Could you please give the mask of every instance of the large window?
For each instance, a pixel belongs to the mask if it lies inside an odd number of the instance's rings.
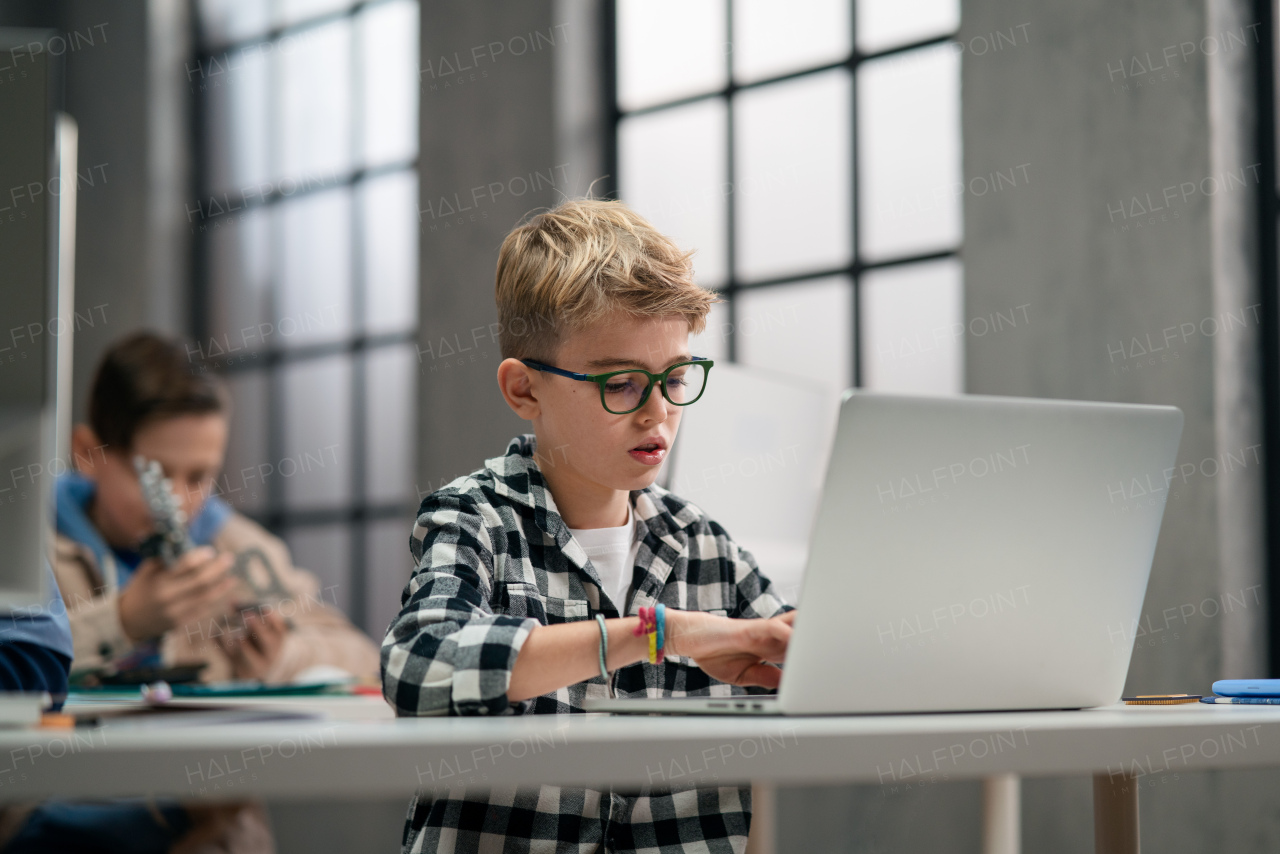
[[[700,283],[723,294],[705,333],[694,345],[699,354],[809,377],[830,386],[945,393],[962,391],[961,197],[959,103],[959,4],[954,0],[810,0],[793,4],[767,0],[617,0],[615,14],[618,195],[695,254],[695,272]]]
[[[274,0],[200,0],[197,18],[199,51],[186,72],[196,98],[197,192],[186,213],[195,239],[194,355],[227,375],[233,394],[233,424],[228,460],[218,488],[228,502],[286,538],[297,564],[320,575],[328,599],[373,633],[383,630],[409,572],[405,542],[416,505],[413,454],[416,388],[417,269],[418,5],[412,0]]]

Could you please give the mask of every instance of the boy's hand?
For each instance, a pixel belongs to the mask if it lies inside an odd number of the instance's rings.
[[[242,631],[227,633],[214,637],[218,644],[231,661],[235,678],[262,680],[277,659],[289,630],[286,620],[274,611],[262,612],[251,609],[242,612],[244,626]]]
[[[237,581],[229,572],[235,556],[229,554],[218,555],[211,547],[201,547],[184,554],[169,569],[156,557],[142,562],[119,596],[119,612],[122,627],[129,638],[138,641],[158,637],[175,627],[202,621],[205,617],[224,612]]]
[[[792,611],[771,619],[732,619],[695,611],[680,611],[668,609],[666,613],[666,653],[692,658],[703,671],[719,681],[739,686],[754,686],[776,689],[780,683],[782,670],[768,663],[784,661],[796,612]]]

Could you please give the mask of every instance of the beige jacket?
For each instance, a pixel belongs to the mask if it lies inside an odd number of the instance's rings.
[[[322,589],[315,576],[292,565],[286,544],[244,516],[234,513],[211,544],[220,552],[238,553],[256,547],[266,555],[289,596],[269,604],[291,622],[292,628],[264,681],[270,683],[285,683],[310,666],[325,665],[337,666],[368,682],[378,682],[380,666],[379,653],[373,642],[354,627],[337,607],[333,588]],[[54,572],[68,611],[74,647],[73,671],[97,667],[128,654],[135,646],[125,633],[119,619],[118,594],[112,569],[99,567],[92,550],[59,533],[55,542]],[[219,681],[234,678],[230,660],[219,648],[216,636],[238,630],[234,614],[172,629],[163,637],[161,649],[165,664],[208,662],[200,678],[204,681]],[[253,599],[245,585],[244,601]]]

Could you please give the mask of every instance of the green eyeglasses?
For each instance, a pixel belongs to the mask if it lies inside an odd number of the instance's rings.
[[[610,414],[628,414],[641,408],[646,402],[655,382],[659,384],[663,397],[676,406],[686,406],[697,401],[704,392],[708,373],[714,362],[709,359],[695,357],[689,361],[675,364],[659,374],[653,374],[643,369],[633,368],[598,374],[589,374],[567,371],[529,359],[521,359],[522,363],[536,370],[581,381],[593,382],[599,386],[602,405]]]

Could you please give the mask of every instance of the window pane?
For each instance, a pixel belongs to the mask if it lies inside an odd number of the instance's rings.
[[[275,17],[277,25],[285,26],[347,9],[354,5],[355,0],[277,0]]]
[[[219,479],[217,491],[227,503],[240,512],[251,513],[266,509],[268,492],[267,481],[274,472],[269,467],[267,418],[268,381],[266,372],[254,370],[232,375],[226,378],[232,400],[228,446],[222,474]]]
[[[346,19],[308,30],[280,43],[276,66],[280,69],[280,103],[277,176],[301,182],[320,180],[348,170],[351,165],[352,116],[350,110],[351,63],[350,58],[350,23]]]
[[[872,52],[955,31],[960,25],[960,0],[857,0],[857,27],[859,48],[864,52]]]
[[[941,45],[866,63],[859,75],[859,129],[861,192],[860,203],[860,247],[867,258],[879,258],[952,247],[961,238],[961,190],[959,54],[951,45]]]
[[[868,389],[929,394],[957,394],[963,392],[963,301],[961,264],[952,258],[940,261],[869,271],[861,279],[863,382]]]
[[[845,59],[850,52],[851,21],[850,0],[806,0],[785,4],[772,0],[735,0],[733,10],[733,56],[735,77],[740,81],[746,82]]]
[[[838,276],[811,281],[742,291],[737,297],[737,325],[735,331],[738,360],[744,364],[791,375],[812,378],[828,386],[842,389],[852,385],[852,287],[848,277]]]
[[[350,191],[343,188],[316,193],[280,203],[277,207],[281,225],[280,309],[278,346],[294,347],[337,339],[349,333],[351,325]]]
[[[333,356],[287,364],[280,368],[283,395],[284,447],[281,459],[272,461],[283,480],[286,505],[290,509],[342,506],[351,500],[350,460],[353,452],[350,427],[352,402],[350,361],[344,356]]]
[[[210,186],[219,192],[232,193],[270,183],[268,134],[269,125],[268,100],[270,67],[266,52],[256,48],[221,53],[202,61],[198,67],[188,67],[188,78],[192,87],[205,93],[208,131],[207,136]],[[208,217],[209,199],[202,199],[200,213]]]
[[[727,275],[725,240],[728,201],[725,194],[726,110],[723,100],[717,99],[624,120],[619,126],[620,196],[659,230],[673,238],[682,248],[695,250],[694,267],[699,284],[713,288],[723,283]]]
[[[850,77],[844,69],[837,70],[743,92],[736,101],[735,128],[737,167],[735,201],[738,218],[736,249],[739,274],[743,279],[761,279],[847,264],[851,258]]]
[[[728,350],[727,344],[730,331],[728,305],[725,301],[713,304],[707,318],[705,329],[700,335],[690,337],[690,354],[726,363]]]
[[[270,325],[274,312],[270,284],[271,268],[270,247],[271,243],[270,214],[261,208],[238,217],[225,217],[211,221],[209,231],[205,233],[210,252],[210,337],[199,342],[204,358],[216,361],[244,355],[245,351],[257,350],[274,343],[272,335],[258,326],[264,322]]]
[[[417,261],[418,257],[417,180],[414,171],[402,171],[362,182],[359,188],[364,229],[363,240],[364,310],[366,330],[372,334],[407,330],[416,327],[418,311]]]
[[[319,578],[321,601],[328,605],[335,605],[348,615],[351,598],[350,569],[351,534],[349,525],[341,524],[319,526],[291,527],[284,536],[294,565],[311,572]]]
[[[414,345],[377,348],[367,353],[365,401],[368,428],[366,478],[366,492],[371,501],[413,500],[415,467],[414,448],[416,406],[417,353]]]
[[[360,49],[363,68],[363,117],[362,146],[365,166],[373,166],[411,158],[417,150],[418,126],[418,21],[417,4],[413,2],[392,2],[370,8],[359,17]]]
[[[269,5],[261,0],[198,0],[198,13],[203,45],[221,45],[263,34],[270,28]]]
[[[367,541],[368,629],[371,636],[379,640],[383,637],[387,628],[400,611],[400,598],[414,569],[409,543],[414,521],[412,514],[401,518],[372,522],[367,525]]]
[[[618,56],[618,99],[622,109],[633,109],[723,87],[726,82],[726,32],[723,1],[710,0],[621,0],[618,4],[617,34]]]

